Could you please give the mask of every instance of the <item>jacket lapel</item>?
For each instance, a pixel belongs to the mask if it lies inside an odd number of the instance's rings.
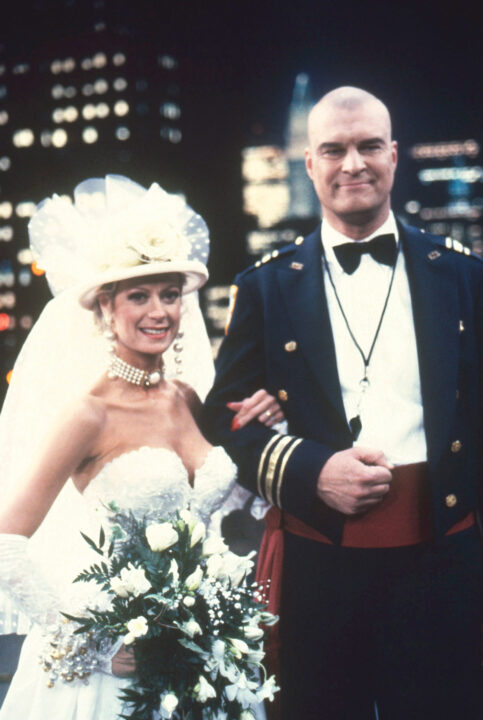
[[[428,446],[428,458],[430,462],[437,462],[448,440],[445,430],[450,424],[449,420],[454,413],[458,375],[459,318],[459,308],[457,278],[446,254],[435,250],[435,245],[429,243],[420,232],[412,228],[400,228],[410,288],[418,354],[425,427]]]
[[[335,349],[328,310],[322,274],[320,226],[311,235],[307,236],[291,259],[287,267],[278,269],[278,280],[285,306],[297,339],[298,346],[306,359],[324,393],[345,424],[346,420],[337,368]]]

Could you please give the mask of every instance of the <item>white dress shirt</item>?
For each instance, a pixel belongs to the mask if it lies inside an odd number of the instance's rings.
[[[367,370],[369,384],[363,393],[360,382],[364,376],[364,362],[348,331],[327,272],[324,272],[325,287],[336,352],[337,365],[347,420],[359,415],[363,426],[355,445],[382,450],[389,461],[396,465],[425,461],[427,456],[418,361],[412,307],[404,256],[400,250],[397,259],[394,279],[386,310]],[[334,230],[324,219],[321,232],[325,256],[341,304],[352,332],[367,358],[381,315],[391,279],[392,268],[377,262],[368,254],[363,254],[358,268],[351,275],[343,271],[333,251],[335,245],[355,241]],[[391,212],[389,217],[378,230],[359,242],[365,242],[380,234],[393,233],[399,244],[398,231],[394,216]]]

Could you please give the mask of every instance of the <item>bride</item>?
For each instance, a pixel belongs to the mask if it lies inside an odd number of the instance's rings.
[[[212,359],[195,291],[207,281],[207,225],[180,198],[167,194],[156,183],[147,190],[121,176],[107,176],[105,180],[89,180],[76,187],[75,203],[55,195],[39,205],[29,225],[32,249],[57,296],[44,311],[19,359],[1,420],[2,443],[0,458],[14,486],[0,513],[0,587],[32,624],[15,675],[0,714],[1,720],[39,720],[48,716],[71,720],[116,719],[124,712],[118,693],[133,681],[134,659],[120,641],[98,655],[97,668],[88,681],[56,682],[54,687],[38,666],[47,631],[61,623],[61,610],[76,613],[93,600],[71,580],[90,562],[90,549],[81,545],[79,529],[91,534],[102,518],[102,508],[112,501],[139,516],[166,515],[186,506],[206,523],[219,517],[235,486],[236,468],[221,447],[212,447],[200,432],[196,421],[202,404],[196,391],[203,397],[212,379]],[[242,424],[256,417],[270,424],[281,417],[277,403],[261,390],[243,409]],[[5,610],[3,620],[7,632],[11,618]],[[110,357],[103,349],[110,343]]]

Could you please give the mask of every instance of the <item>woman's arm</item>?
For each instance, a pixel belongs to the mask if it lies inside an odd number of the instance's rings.
[[[30,470],[24,478],[19,478],[19,482],[14,493],[3,505],[0,511],[0,533],[15,534],[30,537],[40,525],[66,481],[85,459],[92,455],[92,450],[105,421],[105,414],[102,404],[95,398],[88,396],[80,401],[61,418],[47,438],[41,455],[34,459]]]

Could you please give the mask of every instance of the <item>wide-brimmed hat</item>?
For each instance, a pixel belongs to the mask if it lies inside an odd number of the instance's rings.
[[[179,272],[183,277],[182,293],[187,293],[200,288],[208,278],[207,261],[209,249],[209,232],[204,220],[189,207],[183,198],[166,192],[155,182],[148,190],[122,176],[109,175],[104,178],[92,178],[83,182],[74,189],[74,203],[69,197],[55,195],[39,204],[29,223],[31,245],[37,264],[46,271],[47,279],[54,295],[68,289],[76,293],[82,306],[91,310],[103,285],[128,279]]]

